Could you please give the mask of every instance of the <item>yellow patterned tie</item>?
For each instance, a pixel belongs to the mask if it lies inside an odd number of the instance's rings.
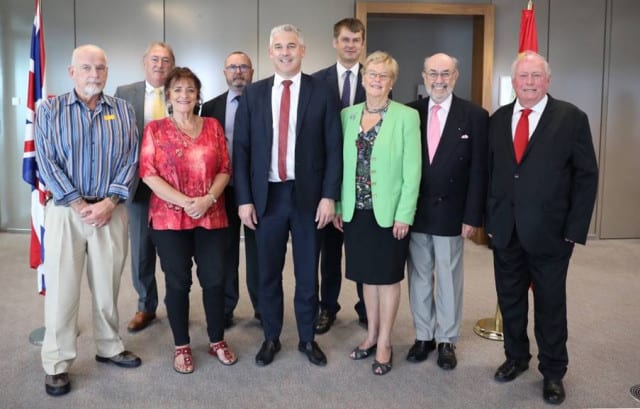
[[[154,88],[155,95],[153,100],[152,109],[152,120],[161,119],[166,116],[165,111],[165,106],[162,89],[158,88]]]

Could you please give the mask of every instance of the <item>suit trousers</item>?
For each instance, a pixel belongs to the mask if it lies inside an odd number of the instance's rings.
[[[338,300],[341,288],[342,278],[342,260],[344,235],[331,224],[324,228],[321,240],[320,267],[320,310],[327,310],[330,314],[335,315],[341,308]],[[353,306],[359,317],[366,317],[362,288],[362,283],[356,283],[356,287],[358,296],[358,302]]]
[[[80,217],[71,207],[57,206],[50,201],[45,208],[45,227],[44,246],[46,250],[44,265],[46,272],[46,293],[44,305],[45,326],[46,330],[41,351],[42,362],[45,373],[52,375],[68,372],[77,354],[78,315],[82,277],[86,265],[88,284],[92,297],[93,331],[97,355],[104,357],[111,357],[125,350],[118,332],[119,321],[117,303],[120,281],[127,254],[127,218],[124,206],[120,205],[115,208],[109,223],[101,227],[94,227],[82,221]]]
[[[271,341],[279,339],[283,323],[283,298],[282,277],[286,254],[289,231],[291,235],[295,282],[294,306],[299,339],[302,342],[314,341],[314,324],[318,308],[318,276],[319,232],[314,221],[315,211],[306,210],[296,204],[295,182],[289,181],[281,183],[269,183],[268,199],[265,213],[257,220],[256,239],[258,250],[259,276],[259,291],[258,300],[261,313],[265,339]]]
[[[555,380],[562,379],[566,372],[568,361],[568,354],[566,346],[567,337],[566,292],[566,277],[573,246],[568,246],[567,250],[554,256],[533,254],[523,248],[515,229],[507,248],[493,248],[495,279],[499,305],[503,318],[504,347],[506,358],[521,361],[528,361],[531,356],[529,350],[529,340],[527,335],[528,313],[528,289],[532,285],[534,298],[534,331],[538,347],[539,371],[547,378]]]
[[[146,198],[141,201],[135,201],[127,203],[127,209],[129,221],[129,229],[131,252],[131,262],[132,282],[135,289],[138,294],[138,311],[147,312],[155,312],[158,304],[158,295],[156,278],[155,274],[156,268],[156,249],[151,238],[150,233],[148,217],[149,207],[149,199]]]
[[[225,254],[225,315],[232,314],[237,305],[239,298],[239,267],[241,222],[238,216],[238,208],[236,203],[234,190],[232,186],[227,186],[224,193],[225,197],[225,205],[229,226],[229,235],[228,248]],[[248,228],[244,228],[246,283],[251,303],[255,312],[259,312],[258,305],[258,274],[257,251],[255,239],[255,232]]]
[[[444,342],[455,343],[459,340],[463,298],[463,283],[464,279],[463,262],[464,239],[460,236],[441,236],[412,232],[410,238],[408,263],[409,295],[416,334],[416,339],[425,341],[435,339],[437,343]]]
[[[189,295],[192,283],[192,268],[194,259],[197,267],[196,271],[202,291],[202,298],[207,324],[207,331],[210,343],[217,342],[222,340],[224,336],[224,259],[227,246],[227,229],[215,229],[211,230],[199,227],[189,230],[158,230],[152,229],[152,237],[157,247],[162,269],[165,274],[166,295],[165,302],[168,317],[176,346],[190,344],[189,329]]]

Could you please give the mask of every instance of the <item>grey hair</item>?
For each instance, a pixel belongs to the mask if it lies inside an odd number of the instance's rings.
[[[300,44],[304,46],[304,39],[301,30],[297,27],[291,24],[283,24],[272,28],[270,35],[269,42],[270,48],[273,44],[274,37],[277,33],[286,32],[290,32],[295,33],[297,37]]]
[[[551,72],[550,67],[548,61],[544,57],[537,53],[533,51],[525,51],[517,56],[513,62],[511,68],[511,77],[515,79],[517,65],[521,60],[529,58],[538,59],[543,62],[543,68],[545,73],[547,77],[551,77]]]

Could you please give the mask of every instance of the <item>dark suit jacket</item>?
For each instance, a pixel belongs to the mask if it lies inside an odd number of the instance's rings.
[[[508,245],[515,228],[522,245],[527,252],[539,255],[559,255],[567,252],[572,246],[565,238],[577,243],[585,244],[596,196],[598,176],[598,169],[588,119],[585,113],[572,104],[554,99],[550,96],[537,126],[530,139],[520,164],[516,164],[511,129],[514,102],[499,109],[491,116],[489,131],[489,170],[486,232],[492,235],[493,247],[503,248]]]
[[[335,98],[323,82],[302,73],[297,115],[295,154],[295,187],[297,204],[303,209],[315,212],[321,198],[339,199],[342,169],[342,143],[340,118]],[[273,137],[271,93],[274,80],[273,76],[251,84],[246,87],[236,113],[234,128],[233,169],[237,201],[238,205],[254,203],[258,217],[264,215],[266,209]]]
[[[145,90],[146,85],[144,80],[130,84],[121,86],[116,89],[114,96],[124,99],[133,105],[136,118],[136,125],[138,129],[138,133],[141,143],[143,135],[144,121],[144,112]],[[150,188],[145,184],[141,182],[137,172],[133,182],[130,194],[130,200],[134,202],[148,202],[150,198],[151,192]]]
[[[429,164],[429,157],[426,136],[429,98],[407,104],[419,112],[421,125],[422,159],[422,176],[415,220],[411,231],[443,236],[456,236],[461,234],[462,223],[477,227],[482,225],[486,194],[487,169],[486,164],[488,120],[488,114],[486,110],[470,102],[453,95],[450,109],[433,163]]]
[[[321,80],[330,85],[331,90],[338,102],[338,107],[340,110],[340,103],[341,99],[340,97],[337,70],[337,64],[334,64],[311,75],[314,77]],[[358,70],[356,82],[356,91],[353,105],[364,102],[365,98],[365,92],[362,86],[362,74]]]
[[[210,100],[203,104],[201,111],[201,117],[211,117],[217,119],[220,123],[224,130],[226,118],[226,102],[228,94],[228,91],[227,91]]]

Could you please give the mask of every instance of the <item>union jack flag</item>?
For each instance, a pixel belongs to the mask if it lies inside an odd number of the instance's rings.
[[[28,83],[27,104],[27,112],[23,161],[23,180],[31,186],[31,230],[30,253],[30,267],[37,270],[39,294],[45,294],[45,283],[43,263],[44,259],[44,208],[46,201],[46,187],[40,177],[36,161],[34,137],[34,125],[36,109],[40,102],[47,97],[45,75],[45,50],[41,9],[41,0],[35,0],[35,14],[32,32]]]

